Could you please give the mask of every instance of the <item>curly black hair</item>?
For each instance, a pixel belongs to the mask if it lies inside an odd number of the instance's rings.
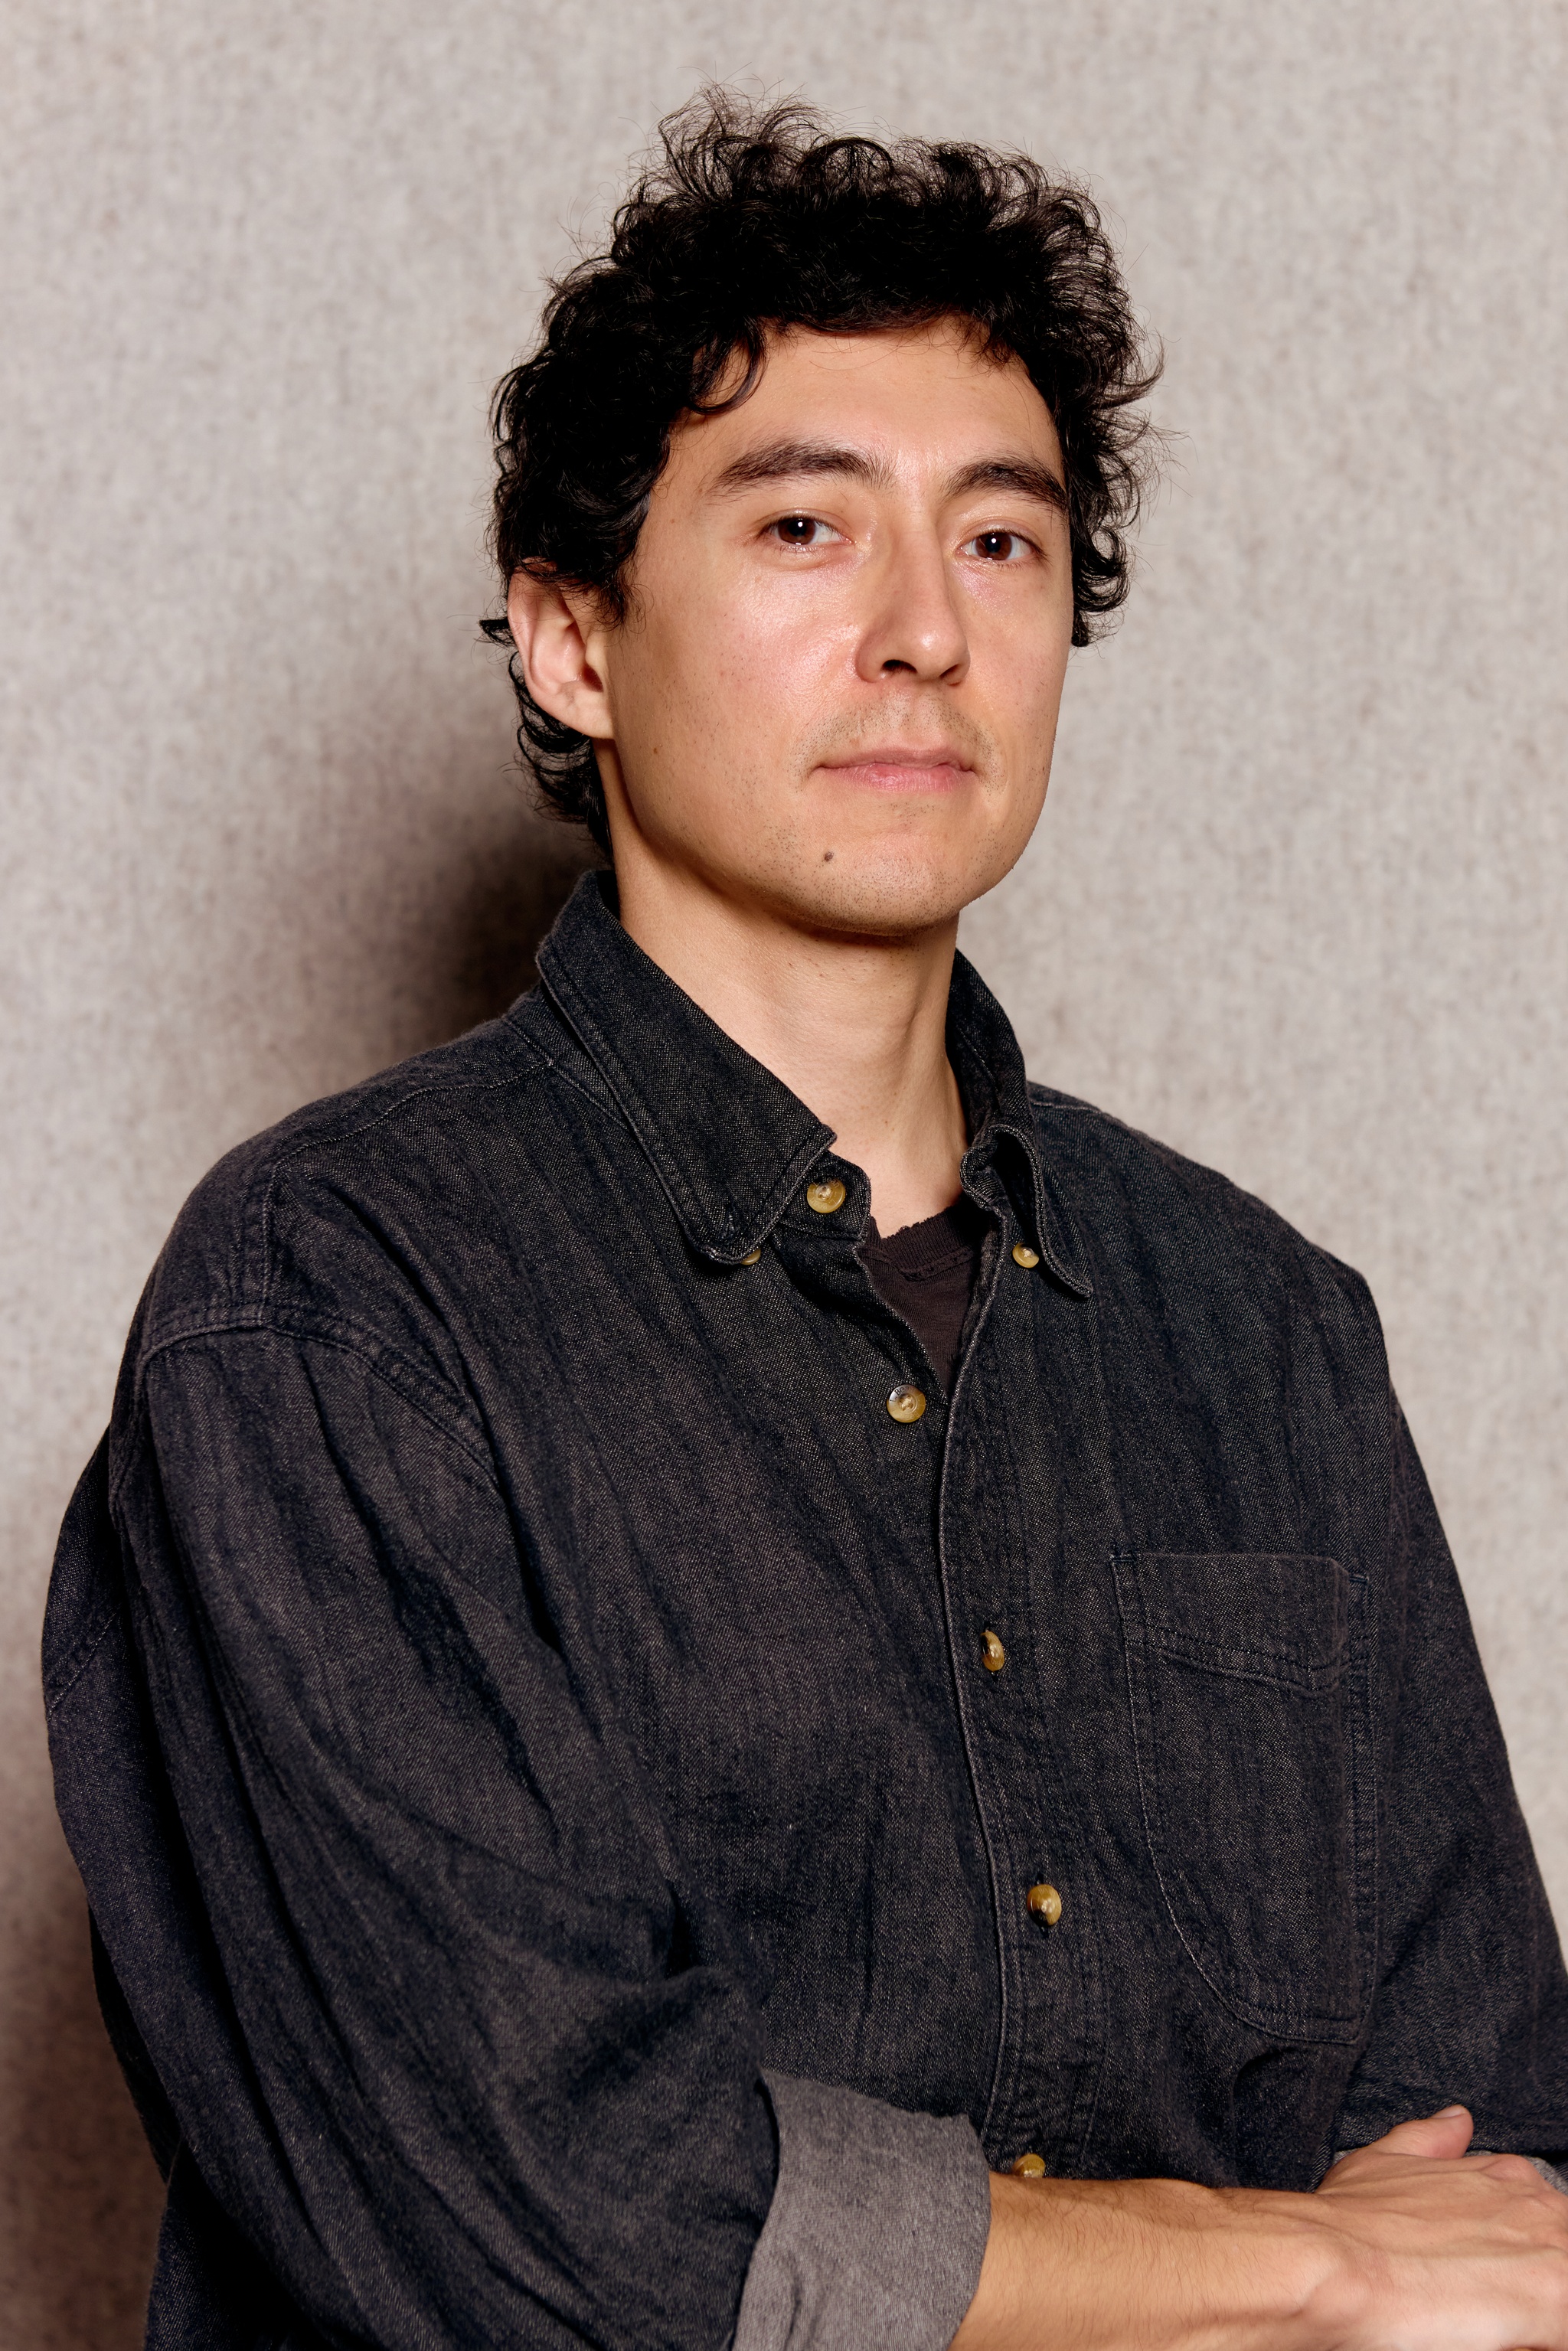
[[[712,89],[660,124],[661,152],[615,214],[610,245],[552,284],[539,348],[497,386],[491,412],[497,472],[491,541],[504,588],[519,568],[596,591],[617,619],[625,613],[627,568],[677,420],[743,401],[758,380],[769,332],[795,326],[847,333],[925,324],[948,316],[971,321],[987,350],[1020,360],[1051,410],[1064,455],[1072,555],[1075,644],[1085,644],[1127,595],[1131,560],[1128,536],[1149,477],[1153,428],[1134,408],[1157,380],[1160,361],[1141,333],[1096,206],[1081,185],[1052,177],[1028,157],[972,145],[841,136],[800,102],[758,106]],[[535,704],[515,654],[509,666],[521,716],[517,742],[547,810],[586,826],[601,851],[610,850],[602,792],[591,743]],[[724,402],[711,398],[727,370],[744,357],[744,381]],[[511,642],[504,616],[481,624],[496,643]]]

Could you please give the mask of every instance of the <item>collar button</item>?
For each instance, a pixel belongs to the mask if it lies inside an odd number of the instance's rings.
[[[808,1206],[818,1214],[825,1216],[836,1213],[842,1206],[847,1196],[846,1186],[836,1177],[814,1181],[806,1187],[805,1196]]]

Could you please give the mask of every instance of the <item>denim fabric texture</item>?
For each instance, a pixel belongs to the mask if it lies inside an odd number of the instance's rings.
[[[542,984],[502,1019],[293,1119],[221,1162],[184,1209],[137,1313],[109,1435],[72,1502],[51,1593],[44,1662],[59,1806],[96,1919],[114,2037],[172,2185],[151,2341],[714,2350],[730,2339],[781,2163],[765,2071],[915,2116],[967,2119],[994,2167],[1035,2149],[1054,2173],[1310,2187],[1339,2148],[1459,2098],[1486,2146],[1554,2156],[1568,2150],[1568,1984],[1447,1547],[1396,1401],[1365,1285],[1249,1196],[1084,1104],[1029,1085],[1006,1018],[960,958],[947,1032],[971,1139],[961,1172],[987,1238],[951,1393],[862,1264],[869,1189],[803,1104],[721,1032],[621,931],[607,880],[587,880],[541,952]],[[902,1384],[925,1392],[925,1416],[901,1425],[885,1404]],[[808,1181],[845,1186],[836,1214],[810,1208]],[[1039,1881],[1061,1892],[1054,1927],[1028,1907]]]

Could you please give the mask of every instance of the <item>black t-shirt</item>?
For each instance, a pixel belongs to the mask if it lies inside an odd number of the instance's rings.
[[[883,1238],[872,1218],[860,1255],[883,1300],[911,1324],[949,1394],[956,1369],[963,1329],[978,1270],[986,1219],[967,1197],[962,1197],[947,1209]]]

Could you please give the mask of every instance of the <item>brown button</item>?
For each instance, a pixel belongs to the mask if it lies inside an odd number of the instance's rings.
[[[981,1635],[982,1662],[988,1671],[994,1673],[1000,1672],[1006,1664],[1006,1652],[1004,1645],[995,1632],[987,1627]]]
[[[1013,1245],[1011,1253],[1014,1262],[1026,1270],[1037,1268],[1040,1261],[1039,1254],[1020,1240]]]
[[[818,1180],[807,1186],[805,1196],[808,1206],[822,1216],[833,1214],[841,1207],[847,1196],[845,1185],[837,1178]]]
[[[1028,1890],[1027,1902],[1030,1913],[1049,1927],[1052,1927],[1059,1922],[1062,1913],[1061,1896],[1053,1886],[1042,1882],[1033,1886]]]
[[[1019,2156],[1009,2168],[1014,2177],[1035,2179],[1045,2177],[1046,2168],[1043,2159],[1039,2154],[1031,2151]]]
[[[891,1392],[886,1400],[886,1409],[890,1416],[899,1423],[907,1424],[915,1422],[925,1414],[927,1402],[925,1395],[917,1387],[911,1384],[901,1384]]]
[[[762,1252],[759,1246],[743,1257],[740,1263],[746,1266],[751,1266],[759,1261]]]

